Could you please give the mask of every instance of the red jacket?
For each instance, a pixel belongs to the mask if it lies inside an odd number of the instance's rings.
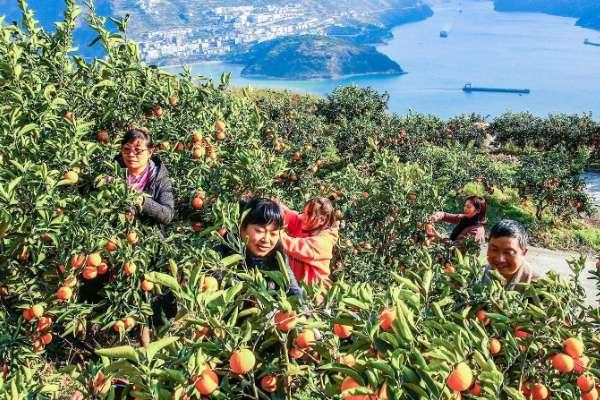
[[[301,221],[298,213],[292,210],[285,212],[285,219],[286,227],[281,239],[285,252],[288,256],[289,264],[298,281],[302,281],[310,285],[323,281],[327,281],[330,273],[330,262],[333,257],[333,249],[338,239],[339,231],[338,224],[332,227],[324,230],[313,236],[301,229]]]

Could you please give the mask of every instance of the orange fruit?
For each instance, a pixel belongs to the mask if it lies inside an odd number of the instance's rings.
[[[91,280],[96,278],[98,274],[98,271],[96,267],[91,266],[87,266],[83,268],[82,274],[83,278],[87,280]]]
[[[455,268],[452,263],[448,262],[447,261],[444,265],[444,272],[447,273],[455,273]],[[427,246],[431,244],[431,241],[428,239],[425,240],[425,245]]]
[[[489,343],[488,347],[491,354],[494,355],[498,354],[501,350],[502,348],[501,343],[498,339],[494,338],[492,338],[489,342]]]
[[[137,244],[139,240],[137,233],[133,232],[131,232],[127,235],[127,239],[130,244],[133,245]]]
[[[205,326],[203,327],[202,327],[198,330],[195,333],[196,338],[201,338],[205,336],[209,331],[209,328]]]
[[[215,129],[218,131],[223,131],[225,128],[225,123],[223,121],[217,120],[215,123]]]
[[[396,310],[393,308],[387,308],[382,311],[379,316],[379,324],[381,328],[385,331],[387,331],[391,329],[393,324],[393,322],[396,318]]]
[[[213,370],[208,367],[206,367],[202,373],[198,376],[194,377],[193,382],[194,386],[198,392],[202,395],[207,396],[211,395],[219,386],[219,379],[217,375]]]
[[[380,389],[376,398],[376,399],[377,400],[388,400],[387,389],[387,384],[388,383],[384,382]],[[374,400],[373,398],[373,396],[370,397]]]
[[[52,342],[53,337],[51,333],[47,333],[43,335],[42,335],[40,339],[44,345],[47,345]]]
[[[345,391],[356,388],[362,386],[351,377],[346,377],[342,382],[340,388],[341,393],[344,400],[369,400],[371,396],[369,395],[342,395]]]
[[[128,317],[123,320],[125,329],[128,330],[134,327],[136,323],[136,321],[135,319],[131,317]]]
[[[347,366],[351,368],[356,364],[356,362],[355,357],[351,354],[347,354],[342,356],[339,358],[339,363]]]
[[[137,268],[135,263],[133,262],[126,262],[124,265],[124,273],[129,276],[133,275],[135,273]]]
[[[578,374],[580,374],[586,371],[589,363],[589,358],[586,356],[582,356],[582,357],[574,359],[574,372]]]
[[[577,385],[581,390],[583,392],[587,392],[594,388],[595,382],[593,377],[586,375],[581,375],[577,378],[576,383],[577,381]]]
[[[65,301],[69,300],[72,296],[72,290],[71,288],[66,286],[61,286],[57,291],[57,298],[61,300]]]
[[[72,185],[76,184],[79,180],[79,176],[77,172],[73,171],[68,171],[63,174],[63,179],[67,181],[68,183]]]
[[[88,255],[87,260],[87,265],[90,266],[94,267],[98,267],[102,261],[101,255],[97,252]]]
[[[39,318],[39,317],[43,316],[44,311],[44,307],[42,305],[38,304],[31,307],[31,313],[34,318]]]
[[[578,358],[582,356],[584,352],[584,345],[578,338],[572,337],[567,339],[563,342],[563,346],[564,352],[573,358]]]
[[[532,386],[531,391],[531,395],[533,399],[534,400],[544,400],[548,398],[549,394],[549,392],[547,388],[543,384],[537,383]]]
[[[280,331],[287,332],[296,326],[297,320],[297,316],[295,311],[285,312],[287,311],[278,311],[274,316],[274,320],[276,328]]]
[[[225,140],[226,136],[224,131],[222,130],[218,130],[215,134],[215,139],[219,141]]]
[[[304,354],[304,352],[298,348],[297,347],[293,347],[288,351],[289,356],[295,359],[301,358]]]
[[[417,197],[416,194],[409,194],[408,196],[408,200],[412,202],[416,201]]]
[[[108,271],[108,266],[107,264],[103,262],[97,267],[97,271],[98,275],[103,275],[107,273]]]
[[[488,325],[490,322],[489,318],[487,318],[487,314],[485,310],[484,309],[480,309],[476,314],[476,318],[484,325]]]
[[[72,122],[74,118],[74,116],[72,112],[69,111],[64,114],[64,119],[65,119],[70,122]]]
[[[199,132],[194,132],[193,137],[193,142],[195,143],[201,143],[203,138],[201,133]]]
[[[451,389],[457,392],[461,392],[466,390],[472,385],[473,381],[473,374],[471,369],[465,362],[461,362],[455,367],[448,377],[446,381],[447,386]]]
[[[271,393],[275,392],[277,389],[277,377],[274,375],[267,375],[263,377],[262,377],[260,381],[260,385],[262,389],[266,392]]]
[[[73,255],[71,258],[71,262],[70,262],[73,269],[77,269],[83,266],[86,260],[85,255],[81,254],[77,255]]]
[[[125,330],[125,323],[122,321],[116,321],[113,326],[113,330],[116,332],[120,332],[121,330]]]
[[[250,371],[254,368],[256,361],[254,354],[251,350],[247,349],[239,349],[241,350],[234,351],[230,357],[229,362],[230,367],[233,373],[238,374],[244,374]]]
[[[43,332],[47,330],[51,327],[53,322],[51,318],[47,317],[40,317],[38,320],[37,325],[37,329],[39,332]]]
[[[195,222],[192,227],[193,231],[197,233],[201,231],[203,227],[203,224],[200,222]]]
[[[97,132],[97,139],[102,143],[106,143],[108,140],[108,136],[109,138],[108,132],[104,130],[101,130]]]
[[[295,152],[293,156],[294,160],[298,161],[302,159],[302,153],[300,152]]]
[[[205,276],[203,280],[202,286],[202,290],[203,292],[207,292],[209,293],[217,291],[219,288],[219,284],[216,278],[215,278],[211,276]]]
[[[592,388],[590,391],[581,394],[581,399],[584,400],[598,400],[598,391],[596,388]]]
[[[477,383],[477,380],[469,390],[469,393],[474,396],[479,396],[481,393],[481,387],[478,381]]]
[[[195,196],[192,201],[192,207],[195,209],[201,209],[204,205],[204,200],[197,196]]]
[[[169,99],[169,103],[172,107],[176,106],[178,102],[178,98],[175,96],[170,96]]]
[[[24,319],[27,321],[29,321],[34,318],[31,308],[27,308],[29,309],[24,309],[22,314]]]
[[[298,347],[302,349],[310,348],[315,342],[316,341],[315,332],[311,329],[305,329],[297,336],[295,342]]]
[[[562,373],[567,373],[573,371],[574,367],[574,361],[572,357],[566,354],[562,353],[558,353],[551,357],[551,362],[554,368],[558,371]]]
[[[335,335],[342,339],[345,339],[351,336],[353,331],[352,326],[345,325],[339,324],[334,324],[333,329],[333,333],[334,331]]]
[[[525,331],[523,331],[521,326],[516,326],[514,330],[514,335],[515,337],[520,339],[524,339],[530,336],[531,336],[531,334]]]
[[[152,290],[154,287],[154,283],[151,282],[146,280],[143,280],[140,285],[142,290],[147,292]]]

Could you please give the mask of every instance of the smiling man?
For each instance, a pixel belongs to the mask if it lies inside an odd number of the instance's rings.
[[[487,256],[488,264],[485,269],[483,278],[483,282],[488,282],[491,278],[491,271],[496,270],[501,276],[504,287],[508,290],[522,291],[524,287],[540,277],[525,260],[528,249],[528,235],[526,229],[517,221],[505,219],[498,222],[492,227],[488,244]]]

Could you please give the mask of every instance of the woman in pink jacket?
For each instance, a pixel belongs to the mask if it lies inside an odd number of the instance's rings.
[[[482,197],[478,196],[470,196],[466,198],[462,214],[452,214],[441,211],[434,213],[431,218],[431,222],[437,222],[442,221],[447,223],[456,224],[449,237],[455,243],[457,247],[463,251],[465,250],[464,242],[467,237],[472,237],[480,247],[485,243],[485,229],[484,227],[487,222],[486,216],[487,206],[486,200]],[[434,229],[434,237],[439,235]]]

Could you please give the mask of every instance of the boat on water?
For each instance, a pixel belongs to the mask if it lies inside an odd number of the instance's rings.
[[[593,46],[597,46],[600,47],[600,42],[593,42],[586,38],[584,41],[584,44]]]
[[[439,34],[441,38],[447,38],[448,36],[448,32],[444,30],[440,31],[440,34]]]
[[[523,88],[525,89],[505,88],[479,87],[472,86],[471,82],[464,85],[462,90],[467,93],[474,92],[489,92],[506,93],[529,94],[531,89]]]

